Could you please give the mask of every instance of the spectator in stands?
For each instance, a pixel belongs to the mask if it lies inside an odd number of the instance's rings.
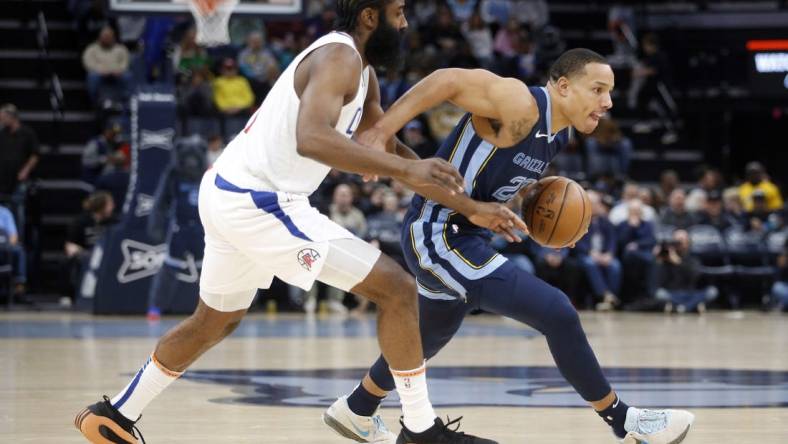
[[[505,60],[512,59],[517,56],[517,46],[520,36],[520,24],[513,16],[507,20],[505,28],[503,25],[497,32],[494,41],[494,50],[498,56]]]
[[[690,191],[686,200],[686,210],[692,212],[704,209],[704,199],[710,192],[715,191],[721,195],[723,184],[722,176],[719,170],[715,168],[704,167],[702,170],[698,179],[697,186]]]
[[[597,309],[611,309],[619,303],[618,294],[620,290],[621,278],[621,263],[616,257],[617,242],[616,235],[616,227],[609,222],[606,207],[599,193],[592,190],[587,192],[591,201],[593,214],[587,234],[577,242],[574,252],[577,256],[579,265],[583,270],[595,297],[598,302]]]
[[[446,0],[446,2],[449,6],[454,16],[458,22],[465,22],[469,20],[475,12],[477,4],[477,0]]]
[[[395,193],[386,187],[381,187],[382,197],[382,211],[370,216],[367,222],[367,232],[366,239],[372,244],[401,264],[405,266],[404,258],[400,244],[400,239],[402,227],[402,216],[399,211],[399,198]],[[368,298],[357,297],[358,306],[350,314],[358,315],[367,311],[369,304]]]
[[[262,32],[251,32],[247,38],[246,46],[240,52],[238,56],[238,60],[240,72],[249,80],[253,91],[258,102],[262,102],[273,84],[278,77],[280,73],[278,62],[272,52],[264,46],[264,40]]]
[[[116,41],[115,31],[109,26],[104,26],[101,30],[97,40],[87,46],[82,55],[83,65],[87,73],[86,86],[91,99],[95,102],[103,98],[100,94],[100,90],[104,85],[112,89],[106,92],[115,99],[121,99],[128,95],[131,85],[132,77],[129,71],[129,53],[127,48]]]
[[[13,215],[10,210],[0,204],[0,264],[6,263],[6,255],[12,264],[14,281],[14,292],[17,296],[23,294],[25,290],[26,278],[26,256],[24,248],[19,242],[19,238],[16,224]]]
[[[437,51],[440,55],[437,61],[441,67],[445,67],[450,66],[449,60],[458,54],[461,44],[465,42],[459,26],[454,17],[451,8],[444,4],[438,6],[434,23],[429,23],[420,27],[419,31],[424,47],[432,51]]]
[[[674,307],[680,313],[692,311],[706,312],[706,303],[715,299],[718,295],[717,288],[710,286],[700,290],[698,286],[701,265],[698,259],[690,255],[690,240],[687,231],[680,229],[673,231],[671,240],[664,241],[655,247],[654,252],[656,259],[656,285],[655,298],[665,304],[664,308],[666,312],[672,311]]]
[[[718,190],[711,190],[706,194],[704,207],[698,214],[697,224],[712,225],[721,232],[739,224],[737,220],[726,211],[724,210],[722,202],[722,193]]]
[[[784,203],[779,188],[769,179],[765,169],[760,162],[754,161],[747,164],[745,168],[746,176],[746,181],[739,186],[739,194],[745,211],[752,211],[754,206],[753,194],[756,190],[760,190],[763,194],[765,199],[766,207],[769,211],[773,211],[782,210]]]
[[[117,149],[108,156],[106,168],[103,172],[97,179],[95,185],[97,191],[104,191],[108,192],[112,195],[113,201],[119,204],[114,206],[116,213],[120,211],[126,195],[130,178],[128,155],[122,149]]]
[[[176,71],[183,81],[188,82],[194,72],[205,70],[209,70],[211,66],[211,60],[209,55],[206,50],[197,44],[196,39],[196,30],[193,26],[184,33],[178,45],[176,46],[172,56],[173,65]]]
[[[424,130],[424,126],[420,120],[413,120],[405,126],[403,133],[403,142],[411,148],[421,158],[427,158],[433,156],[435,153],[437,148],[435,143],[430,140]]]
[[[764,234],[768,233],[777,227],[779,218],[778,213],[769,209],[769,207],[766,193],[761,189],[756,189],[750,196],[753,206],[751,211],[747,212],[747,216],[749,223],[749,230]]]
[[[402,75],[401,70],[392,69],[388,69],[383,77],[379,78],[379,83],[381,98],[381,105],[384,110],[387,109],[411,87],[407,80]]]
[[[569,256],[570,248],[556,249],[546,248],[533,242],[531,246],[535,262],[536,275],[548,283],[564,291],[571,300],[576,301],[579,272],[573,260]]]
[[[92,194],[83,201],[83,212],[72,222],[68,228],[64,247],[64,251],[68,259],[68,267],[69,281],[73,289],[77,289],[82,277],[84,267],[91,254],[93,248],[108,226],[112,223],[115,204],[111,194],[105,191],[100,191]]]
[[[188,81],[182,83],[179,87],[179,111],[183,117],[206,117],[215,115],[216,111],[214,104],[214,94],[212,86],[210,82],[210,71],[206,68],[202,68],[194,71]]]
[[[655,233],[653,224],[645,220],[643,216],[643,207],[641,201],[637,199],[633,199],[627,202],[628,215],[626,220],[617,225],[617,237],[622,265],[623,278],[621,294],[623,302],[631,302],[637,305],[639,301],[651,298],[653,291],[654,267],[655,263],[652,250],[656,243]],[[628,296],[624,301],[624,294]]]
[[[95,185],[97,178],[107,170],[109,165],[108,160],[118,147],[118,137],[122,131],[120,123],[114,120],[108,120],[102,133],[90,140],[85,147],[82,153],[81,159],[82,167],[82,181]]]
[[[641,213],[641,218],[648,222],[655,223],[657,220],[657,213],[653,207],[645,205],[639,199],[641,188],[636,182],[627,182],[624,186],[620,202],[612,208],[609,214],[609,221],[615,225],[618,225],[628,219],[630,210],[629,203],[634,200],[639,200],[639,204]]]
[[[39,160],[39,144],[38,139],[34,131],[19,120],[17,108],[11,104],[5,104],[0,107],[0,163],[0,200],[6,200],[17,191],[17,185],[28,180]]]
[[[748,222],[747,215],[744,211],[738,187],[731,187],[723,190],[723,199],[724,211],[728,213],[736,222],[738,225],[747,226]]]
[[[788,309],[788,237],[786,240],[782,253],[778,256],[776,266],[777,264],[776,279],[771,290],[774,306],[776,310],[781,311]]]
[[[677,137],[673,130],[673,108],[672,99],[666,100],[664,95],[672,85],[672,72],[670,60],[666,54],[661,50],[657,36],[653,32],[643,36],[641,43],[642,54],[641,58],[632,71],[632,80],[629,93],[629,104],[631,108],[637,109],[642,117],[646,117],[651,114],[652,110],[659,116],[667,130],[662,139],[663,144],[675,143]],[[633,129],[637,132],[648,132],[652,130],[649,123],[644,121],[636,125]],[[661,86],[665,88],[661,91]]]
[[[493,56],[493,35],[490,29],[484,22],[479,12],[473,13],[468,21],[462,24],[462,32],[466,40],[470,45],[471,52],[478,62],[481,67],[488,69],[492,66]]]
[[[511,11],[512,4],[511,0],[481,0],[479,11],[483,19],[487,23],[496,23],[500,25],[506,24],[509,20]]]
[[[673,190],[679,187],[681,182],[678,174],[675,170],[669,169],[663,171],[660,175],[659,183],[657,191],[657,200],[654,204],[655,207],[661,207],[664,205],[668,204],[669,197]]]
[[[226,58],[222,63],[220,75],[213,81],[214,102],[219,112],[226,116],[235,116],[248,114],[255,101],[255,96],[248,81],[238,73],[238,68],[235,61],[230,58]]]
[[[605,118],[600,121],[595,131],[586,139],[585,143],[589,173],[593,176],[605,173],[618,177],[627,175],[633,148],[631,140],[623,135],[617,123],[612,118]]]
[[[693,213],[689,213],[685,208],[686,192],[681,188],[676,188],[669,194],[668,205],[662,212],[659,220],[662,225],[685,229],[696,223],[697,219]]]
[[[208,137],[207,144],[208,149],[207,154],[207,164],[210,168],[222,153],[224,149],[224,143],[221,136],[217,134],[215,134]]]

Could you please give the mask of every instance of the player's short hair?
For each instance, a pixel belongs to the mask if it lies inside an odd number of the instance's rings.
[[[584,48],[576,48],[564,52],[552,65],[549,71],[549,76],[551,81],[556,81],[562,77],[569,78],[578,74],[584,74],[586,64],[593,63],[608,64],[607,60],[601,55],[591,50]]]
[[[380,10],[383,6],[391,0],[336,0],[336,12],[337,16],[335,24],[336,31],[350,32],[355,30],[359,13],[364,9],[370,7]]]

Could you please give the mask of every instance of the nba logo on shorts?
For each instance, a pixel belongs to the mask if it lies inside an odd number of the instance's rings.
[[[309,248],[306,248],[299,251],[297,256],[299,264],[303,267],[308,271],[311,271],[312,266],[320,257],[319,253],[313,249]]]

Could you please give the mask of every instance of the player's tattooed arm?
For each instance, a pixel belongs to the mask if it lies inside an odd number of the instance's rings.
[[[518,141],[524,139],[530,132],[533,126],[533,120],[527,117],[511,121],[508,128],[510,136],[513,140]]]

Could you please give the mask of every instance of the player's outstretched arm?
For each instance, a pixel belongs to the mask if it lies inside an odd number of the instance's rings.
[[[395,177],[411,188],[427,186],[436,186],[450,193],[462,192],[463,177],[448,163],[438,159],[410,160],[385,152],[375,152],[338,133],[335,128],[346,98],[352,97],[357,93],[358,81],[361,71],[361,64],[355,51],[346,45],[336,44],[317,49],[310,57],[311,61],[307,67],[306,80],[300,95],[300,105],[296,131],[298,153],[340,170],[354,173]]]
[[[527,127],[528,131],[538,118],[538,108],[526,85],[517,79],[501,77],[482,69],[471,69],[448,68],[438,70],[423,79],[398,100],[373,127],[386,137],[394,134],[414,117],[444,102],[450,102],[467,111],[478,116],[499,121],[505,126],[514,127]]]

